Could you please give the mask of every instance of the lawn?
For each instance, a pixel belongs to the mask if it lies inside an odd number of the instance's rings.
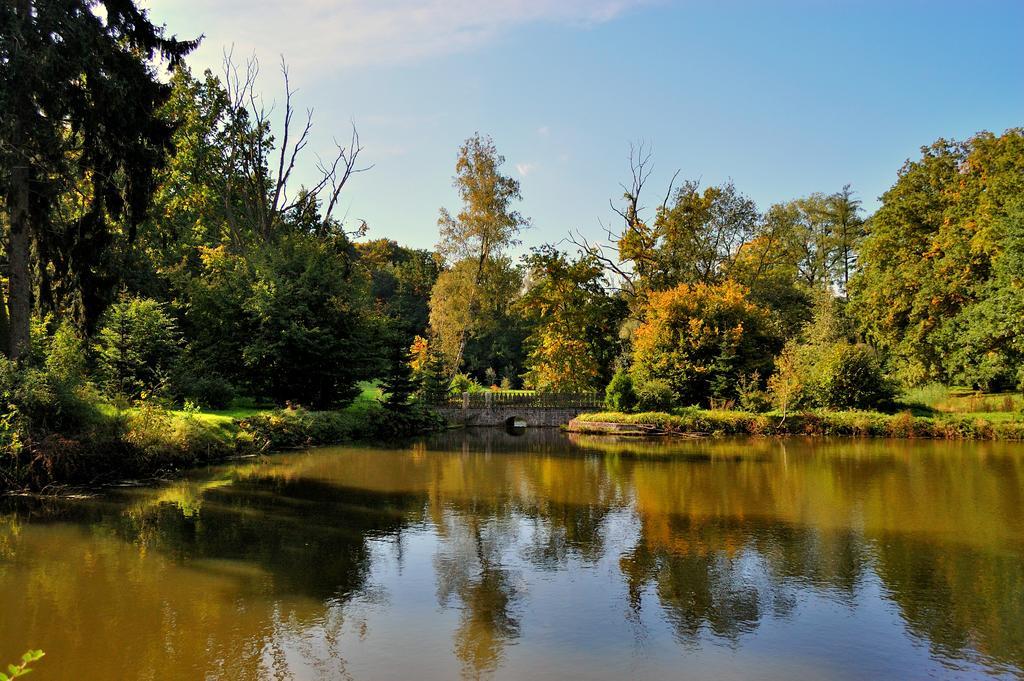
[[[932,411],[935,416],[954,415],[969,418],[983,418],[987,420],[1000,422],[1024,420],[1024,396],[1019,392],[984,393],[963,387],[949,387],[936,384],[932,384],[909,390],[905,392],[900,401],[918,415],[924,415]]]

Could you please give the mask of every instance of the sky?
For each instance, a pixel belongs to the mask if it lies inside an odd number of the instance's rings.
[[[352,123],[359,130],[369,171],[352,178],[337,216],[368,222],[371,238],[387,237],[418,248],[436,244],[439,207],[459,208],[451,180],[459,144],[475,132],[491,135],[506,160],[505,171],[521,181],[522,211],[533,223],[523,237],[524,247],[559,241],[572,229],[596,240],[615,219],[608,200],[621,197],[631,143],[644,142],[653,152],[647,207],[659,203],[674,172],[707,185],[730,180],[762,208],[815,192],[834,192],[849,182],[870,212],[894,180],[901,165],[937,138],[963,139],[983,129],[999,133],[1024,123],[1024,0],[889,1],[585,0],[143,0],[153,20],[181,38],[206,36],[189,64],[196,73],[208,67],[219,73],[226,48],[239,60],[254,54],[261,63],[260,88],[267,102],[281,104],[280,58],[288,60],[297,106],[314,110],[314,136],[298,179],[313,182],[317,153],[330,157],[335,138],[347,141]]]

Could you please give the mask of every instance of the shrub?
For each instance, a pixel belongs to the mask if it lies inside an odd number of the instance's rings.
[[[84,341],[69,322],[65,321],[58,326],[53,335],[46,342],[44,368],[52,383],[59,391],[72,391],[79,387],[85,382],[86,374],[86,347]]]
[[[51,336],[47,333],[45,320],[32,325],[31,351],[20,365],[0,356],[0,447],[10,452],[16,452],[34,440],[42,439],[48,433],[57,432],[63,435],[76,435],[95,426],[102,419],[96,407],[97,400],[84,376],[84,344],[70,325],[61,324]]]
[[[149,299],[123,295],[102,316],[95,346],[97,368],[109,392],[123,395],[134,399],[162,388],[177,357],[181,344],[181,339],[175,322],[162,303]]]
[[[869,346],[841,341],[826,343],[805,343],[789,342],[776,361],[776,371],[769,380],[769,388],[774,406],[785,413],[790,410],[804,408],[822,408],[835,410],[876,408],[891,403],[895,395],[894,387],[884,374],[875,352]]]
[[[192,400],[203,408],[216,409],[227,409],[238,393],[233,385],[221,376],[212,374],[198,377],[192,377],[190,382],[179,388],[180,396],[185,400]]]
[[[832,409],[858,409],[873,408],[884,402],[893,400],[894,394],[893,387],[883,374],[880,364],[874,351],[866,345],[841,342],[828,348],[815,376],[813,400],[817,406]]]
[[[736,388],[740,409],[752,413],[762,413],[770,410],[772,401],[770,395],[761,386],[760,372],[755,372],[747,376],[740,376]]]
[[[606,389],[605,404],[610,410],[624,412],[632,411],[637,405],[637,397],[634,387],[632,378],[626,370],[620,368],[614,374]]]
[[[784,419],[790,410],[799,407],[804,398],[804,369],[799,345],[791,341],[787,343],[782,352],[775,360],[776,370],[768,380],[768,389],[772,402],[776,408],[782,412]]]
[[[636,389],[637,403],[637,409],[644,412],[669,410],[675,405],[676,399],[675,393],[668,382],[660,379],[649,379],[640,384]]]
[[[450,385],[450,392],[454,394],[461,394],[467,392],[474,393],[478,393],[484,390],[482,386],[468,375],[463,373],[457,373],[452,379]]]

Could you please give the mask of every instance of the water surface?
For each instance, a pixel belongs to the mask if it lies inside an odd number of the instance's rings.
[[[269,457],[198,471],[185,480],[159,486],[115,489],[83,499],[0,499],[0,656],[13,660],[30,646],[46,650],[38,679],[550,679],[835,679],[1018,678],[1024,669],[1024,446],[1014,444],[784,439],[619,443],[534,430],[519,439],[495,430],[450,434],[395,449],[342,447]]]

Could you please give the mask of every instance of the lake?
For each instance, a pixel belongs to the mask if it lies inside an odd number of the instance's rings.
[[[335,679],[425,681],[437,679],[899,679],[1019,678],[1024,672],[1024,446],[1010,443],[776,439],[620,442],[535,430],[518,437],[497,430],[448,433],[396,448],[339,447],[263,457],[196,471],[183,480],[153,486],[119,487],[72,499],[0,498],[0,656],[5,665],[30,647],[45,650],[36,679]]]

